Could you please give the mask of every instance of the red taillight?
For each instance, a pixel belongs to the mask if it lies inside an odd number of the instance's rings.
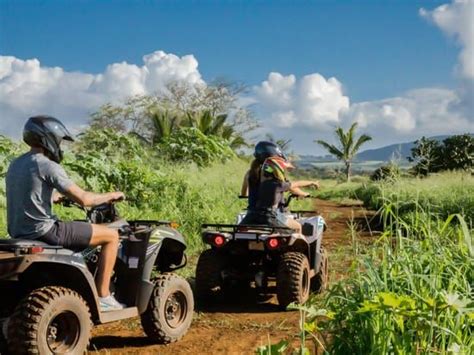
[[[218,247],[219,247],[225,244],[226,240],[224,236],[220,235],[215,235],[213,241],[214,245]]]
[[[40,246],[33,246],[28,249],[28,253],[31,254],[42,253],[44,250],[44,248]]]
[[[279,247],[280,243],[278,239],[276,238],[271,238],[267,240],[267,245],[269,249],[277,249]]]

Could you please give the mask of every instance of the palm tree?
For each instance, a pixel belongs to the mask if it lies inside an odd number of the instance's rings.
[[[247,144],[241,133],[237,132],[234,125],[226,123],[228,118],[228,114],[221,114],[215,115],[209,110],[196,113],[188,113],[186,125],[190,127],[196,128],[206,135],[218,136],[228,141],[231,148],[237,149]]]
[[[355,136],[355,131],[357,126],[357,122],[354,122],[346,133],[342,127],[337,127],[335,131],[337,137],[339,141],[339,146],[332,145],[322,140],[316,140],[315,142],[319,144],[325,148],[329,153],[333,155],[339,160],[343,161],[345,165],[346,169],[346,175],[347,181],[350,181],[351,175],[352,160],[357,153],[361,146],[373,138],[365,134],[361,135],[356,141]]]
[[[151,120],[153,133],[151,138],[152,144],[156,144],[160,142],[165,138],[170,136],[180,125],[182,119],[177,114],[173,114],[168,111],[155,111],[150,113]]]

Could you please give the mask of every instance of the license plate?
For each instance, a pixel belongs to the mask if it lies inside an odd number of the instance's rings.
[[[236,233],[235,235],[235,239],[237,240],[241,239],[250,240],[258,238],[256,237],[258,236],[254,233]]]
[[[264,244],[263,242],[249,241],[248,247],[249,245],[249,250],[256,250],[263,251],[264,249]]]

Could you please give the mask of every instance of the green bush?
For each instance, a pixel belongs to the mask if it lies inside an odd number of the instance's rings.
[[[120,190],[126,194],[128,200],[117,205],[120,212],[125,218],[172,220],[179,223],[179,230],[186,236],[190,254],[199,250],[202,246],[200,238],[200,224],[207,222],[234,222],[237,213],[243,208],[244,203],[237,198],[243,176],[249,163],[237,158],[216,140],[203,140],[211,145],[211,153],[206,151],[199,157],[202,167],[192,162],[172,162],[160,156],[159,151],[143,144],[135,137],[123,134],[117,134],[109,130],[87,131],[79,137],[78,142],[68,148],[63,165],[76,183],[86,189],[97,192]],[[5,137],[0,143],[0,168],[6,171],[10,160],[19,155],[25,147],[16,144]],[[4,177],[0,176],[0,234],[6,236],[6,207]],[[59,217],[66,220],[83,218],[83,213],[80,209],[55,206],[55,210]],[[217,157],[222,158],[221,153],[225,155],[227,161],[221,162]],[[197,149],[197,156],[203,152]],[[218,145],[213,148],[214,142]],[[183,137],[196,137],[192,135]]]
[[[389,163],[391,164],[384,165],[376,169],[370,176],[370,180],[375,181],[379,181],[383,180],[388,181],[394,181],[399,178],[401,174],[399,166],[393,163]]]
[[[223,162],[236,156],[228,142],[215,136],[208,136],[203,133],[197,128],[181,128],[165,138],[158,146],[159,152],[165,158],[175,162],[183,162],[188,163],[193,162],[199,166],[204,166],[216,161]]]

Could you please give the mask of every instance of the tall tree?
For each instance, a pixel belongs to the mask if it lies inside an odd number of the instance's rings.
[[[356,139],[355,134],[357,124],[358,123],[354,122],[346,133],[341,126],[335,129],[336,138],[338,139],[338,146],[334,145],[322,140],[316,140],[315,142],[324,147],[329,153],[333,155],[339,160],[343,161],[345,165],[346,171],[346,177],[347,181],[350,181],[351,175],[352,162],[354,157],[357,153],[363,144],[371,140],[373,138],[368,135],[364,134]]]

